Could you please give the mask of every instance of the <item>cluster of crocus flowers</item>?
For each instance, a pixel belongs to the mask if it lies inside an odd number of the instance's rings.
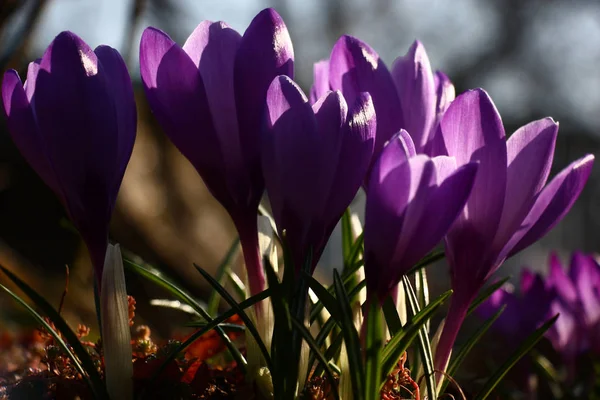
[[[510,340],[523,340],[537,328],[554,315],[559,314],[557,321],[545,334],[554,348],[570,368],[573,364],[577,356],[584,354],[600,355],[600,266],[594,256],[576,252],[572,256],[568,273],[564,269],[557,255],[552,253],[549,262],[549,274],[544,278],[541,274],[536,274],[525,268],[521,274],[520,295],[516,294],[507,286],[496,291],[477,311],[482,318],[487,318],[496,313],[501,307],[507,306],[493,326]]]
[[[261,135],[267,89],[277,75],[293,76],[293,47],[286,27],[280,16],[273,9],[265,9],[256,16],[242,36],[222,22],[203,21],[194,31],[182,47],[172,41],[168,35],[154,28],[147,28],[142,37],[140,49],[141,76],[150,106],[166,134],[196,169],[213,195],[229,213],[239,233],[247,269],[251,293],[256,294],[264,289],[265,280],[258,247],[257,210],[264,191],[264,180],[261,165]]]
[[[449,107],[440,123],[440,133],[434,140],[434,146],[439,153],[455,157],[458,166],[478,161],[479,166],[472,192],[461,214],[445,238],[446,256],[451,269],[452,286],[454,293],[436,353],[436,369],[443,371],[448,361],[452,347],[470,304],[491,274],[499,268],[506,258],[527,247],[544,235],[568,212],[581,192],[590,174],[594,156],[588,155],[572,163],[546,185],[551,167],[559,124],[548,118],[532,122],[520,128],[507,141],[499,112],[485,91],[479,89],[466,92],[455,99]]]
[[[367,194],[364,256],[368,294],[379,306],[413,265],[445,238],[446,255],[450,266],[454,294],[435,354],[435,370],[443,371],[470,303],[492,273],[510,256],[530,245],[550,230],[571,209],[590,173],[594,156],[588,155],[572,163],[547,184],[559,125],[549,118],[526,124],[507,140],[500,117],[488,94],[479,88],[455,97],[453,84],[442,72],[433,73],[423,46],[418,41],[388,69],[373,48],[352,36],[342,36],[334,46],[329,59],[315,64],[315,81],[308,98],[293,80],[293,48],[286,26],[275,10],[265,9],[254,18],[242,36],[223,22],[201,22],[182,47],[163,32],[150,27],[143,33],[140,48],[141,77],[149,105],[166,134],[199,173],[211,193],[229,213],[241,238],[251,295],[265,289],[257,222],[258,206],[266,189],[280,237],[295,270],[313,271],[333,229],[362,184]],[[65,32],[56,37],[41,59],[30,64],[25,85],[14,71],[7,71],[1,88],[10,133],[26,160],[56,194],[88,245],[99,285],[105,258],[113,269],[107,269],[107,282],[119,282],[121,295],[125,290],[118,251],[112,247],[106,256],[110,216],[135,139],[136,115],[132,86],[125,64],[116,50],[102,45],[94,51],[73,33]],[[561,346],[572,346],[571,335],[580,335],[573,319],[584,320],[589,333],[598,327],[599,286],[582,286],[584,280],[597,280],[600,273],[590,260],[578,262],[569,278],[554,267],[548,285],[526,273],[522,290],[527,298],[545,299],[550,284],[554,298],[547,312],[569,311],[550,333]],[[122,297],[105,309],[125,331]],[[114,343],[126,343],[123,335],[115,335]],[[497,304],[502,294],[495,294],[489,304]]]
[[[132,151],[135,138],[137,117],[132,84],[124,61],[116,50],[107,46],[100,46],[94,50],[73,33],[65,31],[56,37],[40,59],[29,64],[26,82],[22,83],[16,71],[10,70],[5,73],[2,85],[2,98],[8,126],[13,140],[28,163],[58,197],[74,225],[80,232],[88,247],[98,283],[100,285],[108,240],[109,223],[121,182]]]

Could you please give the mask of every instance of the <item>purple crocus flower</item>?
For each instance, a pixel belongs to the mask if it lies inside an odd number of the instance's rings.
[[[325,93],[312,107],[301,89],[287,76],[278,76],[269,87],[267,98],[266,127],[263,140],[262,162],[266,186],[279,234],[284,238],[290,252],[296,270],[301,269],[312,250],[311,272],[315,266],[334,227],[360,187],[372,156],[375,132],[375,114],[370,95],[362,92],[355,102],[348,105],[339,91]]]
[[[132,85],[125,63],[117,51],[109,46],[100,46],[94,50],[72,32],[62,32],[53,40],[41,59],[29,64],[26,81],[23,85],[16,71],[10,70],[5,73],[2,85],[2,97],[9,130],[16,145],[28,163],[59,198],[71,220],[86,242],[96,274],[98,284],[100,284],[108,240],[109,223],[117,195],[135,140],[137,116]]]
[[[371,95],[377,118],[377,128],[373,159],[377,158],[386,142],[403,127],[403,122],[399,98],[391,75],[388,69],[377,53],[367,44],[352,36],[344,35],[337,41],[332,50],[329,60],[321,61],[314,66],[314,84],[311,90],[311,103],[315,102],[329,90],[340,90],[348,104],[353,104],[362,92],[367,92]]]
[[[287,29],[281,17],[272,9],[265,9],[256,16],[242,36],[222,22],[202,21],[181,48],[164,33],[154,28],[147,28],[142,37],[140,49],[141,76],[150,106],[165,132],[182,153],[194,166],[213,195],[228,211],[239,233],[249,277],[250,291],[256,293],[263,290],[265,281],[258,246],[257,221],[257,209],[264,190],[264,185],[260,162],[260,133],[262,126],[264,106],[268,87],[275,77],[282,74],[293,76],[293,48]]]
[[[554,315],[560,314],[556,322],[545,334],[555,349],[572,371],[577,356],[591,352],[600,356],[598,331],[600,327],[600,266],[592,256],[577,252],[572,256],[568,275],[564,269],[556,253],[551,254],[549,263],[550,269],[548,276],[544,279],[541,275],[533,273],[526,269],[522,271],[520,297],[506,288],[499,289],[476,310],[482,318],[488,318],[506,304],[506,309],[493,326],[511,341],[522,341],[537,328]]]
[[[577,355],[590,351],[600,356],[600,266],[593,256],[584,254],[580,252],[575,252],[571,259],[569,272],[567,276],[556,253],[551,255],[550,264],[550,273],[546,281],[547,287],[556,292],[556,297],[551,306],[554,314],[558,313],[562,314],[555,325],[548,331],[547,335],[553,344],[554,348],[567,360],[572,360]]]
[[[472,192],[464,210],[446,236],[446,255],[451,268],[451,276],[454,293],[436,354],[436,369],[444,371],[451,349],[470,303],[489,276],[500,266],[507,257],[527,247],[544,235],[567,213],[581,192],[591,171],[594,155],[588,155],[572,163],[546,185],[552,162],[558,126],[550,117],[532,122],[520,128],[507,141],[500,117],[492,101],[485,91],[477,89],[463,93],[450,105],[441,122],[441,131],[438,144],[444,154],[455,157],[459,165],[479,160],[479,169]]]
[[[433,73],[425,48],[419,41],[415,41],[405,56],[397,58],[393,64],[391,72],[400,100],[404,124],[403,128],[409,132],[414,143],[417,153],[431,154],[431,145],[439,126],[441,118],[455,97],[455,90],[453,85],[445,74],[439,71]]]
[[[311,90],[311,103],[328,90],[340,90],[350,104],[360,91],[366,91],[372,95],[378,122],[377,135],[373,162],[376,160],[385,143],[402,128],[409,132],[414,142],[417,153],[429,153],[430,144],[436,132],[441,117],[454,97],[454,88],[447,76],[440,72],[433,73],[423,45],[416,40],[405,56],[399,58],[394,62],[391,73],[375,51],[370,46],[356,38],[344,35],[334,45],[330,58],[316,63],[314,67],[314,84]]]
[[[372,170],[367,193],[364,236],[365,246],[365,268],[368,292],[382,302],[396,286],[401,278],[414,264],[439,243],[463,208],[471,191],[477,170],[477,163],[469,163],[457,169],[455,158],[442,156],[433,158],[423,155],[415,155],[415,148],[410,137],[406,131],[400,131],[384,148]]]
[[[512,342],[519,343],[524,340],[536,329],[553,316],[551,304],[556,295],[553,290],[549,290],[541,276],[533,273],[527,269],[523,269],[521,274],[520,291],[520,297],[514,291],[512,285],[507,284],[495,292],[482,304],[477,309],[477,314],[482,318],[486,319],[492,317],[501,307],[506,306],[505,310],[498,318],[494,325],[495,329]]]

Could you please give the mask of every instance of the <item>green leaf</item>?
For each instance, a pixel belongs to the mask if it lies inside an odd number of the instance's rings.
[[[512,367],[526,354],[540,341],[545,333],[556,321],[559,315],[557,314],[551,319],[531,334],[519,347],[500,367],[489,379],[484,385],[480,392],[475,396],[474,400],[483,400],[487,398]]]
[[[168,364],[175,360],[180,353],[184,351],[196,340],[211,330],[216,328],[228,319],[237,314],[237,310],[232,308],[215,318],[209,321],[204,323],[203,327],[190,336],[190,337],[174,349],[155,372],[150,380],[152,382],[156,381],[156,380],[166,368]],[[246,309],[269,297],[271,294],[270,288],[238,304],[238,307],[242,309]]]
[[[458,352],[452,357],[447,370],[447,374],[450,376],[454,376],[458,370],[458,369],[466,357],[483,336],[502,313],[507,306],[504,305],[492,316],[483,323],[462,346]],[[443,383],[439,393],[443,393],[449,383],[449,379],[443,379]]]
[[[339,399],[339,395],[337,385],[336,386],[333,373],[329,365],[328,361],[319,350],[319,347],[314,340],[311,334],[302,323],[295,318],[292,318],[291,320],[295,328],[300,334],[307,343],[309,347],[318,360],[325,373],[331,384],[330,385],[335,399]]]
[[[275,368],[271,372],[275,398],[282,398],[286,390],[286,377],[290,375],[288,372],[289,364],[287,361],[285,352],[291,335],[292,326],[291,317],[289,310],[288,300],[282,284],[280,283],[276,273],[267,257],[263,257],[263,263],[267,277],[268,285],[271,292],[271,303],[273,307],[274,319],[275,320],[271,348],[271,357]]]
[[[353,242],[354,242],[353,238],[351,222],[351,212],[349,206],[342,215],[341,222],[342,250],[342,253],[345,266],[347,265],[346,262],[348,261],[351,254]]]
[[[319,347],[323,346],[327,337],[336,325],[341,327],[341,323],[331,316],[321,328],[315,340]],[[328,349],[327,354],[332,353],[328,360],[332,359],[340,352],[342,340],[340,335],[340,342],[333,341]],[[349,293],[348,297],[353,301],[366,284],[365,279]],[[314,364],[315,358],[311,353],[309,364],[309,369]],[[328,295],[332,296],[335,302],[335,307],[338,308],[337,301],[327,290]],[[316,280],[315,282],[320,285]]]
[[[19,289],[24,292],[43,313],[52,321],[56,328],[66,339],[66,343],[60,337],[46,322],[43,317],[39,314],[22,299],[3,285],[0,286],[4,290],[18,302],[25,307],[30,314],[40,323],[45,327],[72,360],[78,372],[82,375],[89,386],[94,398],[99,399],[108,399],[106,388],[99,374],[95,365],[88,352],[74,332],[69,327],[67,323],[53,307],[40,295],[33,289],[9,270],[2,266],[0,268]],[[72,352],[69,348],[68,345],[72,347]]]
[[[345,259],[345,265],[344,269],[342,273],[342,277],[344,281],[351,275],[357,271],[365,263],[358,258],[363,254],[364,250],[364,232],[357,237],[352,246],[350,250],[349,255],[347,259]]]
[[[385,379],[389,373],[393,370],[403,354],[418,334],[421,328],[433,315],[445,300],[452,294],[452,289],[441,295],[413,317],[403,328],[397,335],[392,338],[384,348],[382,360],[382,379]]]
[[[135,263],[128,259],[124,259],[124,266],[130,270],[147,279],[168,291],[173,296],[193,308],[196,313],[208,322],[212,321],[211,317],[197,300],[176,284],[162,272],[150,266],[142,266]],[[240,351],[232,342],[226,333],[222,329],[217,326],[215,331],[226,346],[240,368],[245,371],[247,363]]]
[[[352,383],[353,391],[357,396],[360,394],[365,393],[363,384],[365,381],[365,374],[363,368],[361,357],[361,347],[359,337],[354,325],[351,305],[342,280],[338,272],[334,268],[334,287],[341,313],[340,323],[347,351]]]
[[[196,264],[193,264],[197,270],[218,293],[237,313],[243,321],[247,329],[254,338],[257,343],[270,371],[273,369],[272,361],[263,341],[255,326],[245,312],[233,298],[218,281]]]
[[[440,250],[434,250],[424,257],[414,266],[406,273],[407,276],[444,258],[445,256],[445,252]]]
[[[471,304],[467,312],[467,316],[477,309],[477,307],[487,300],[491,295],[508,281],[511,277],[509,276],[504,278],[484,289],[480,293],[477,297]]]
[[[352,300],[366,285],[366,280],[364,279],[356,284],[356,286],[348,288],[348,284],[352,282],[352,276],[348,276],[343,282],[346,289],[350,292],[349,296]],[[322,310],[324,306],[321,300],[312,307],[310,314],[310,323],[312,324]],[[334,296],[334,287],[333,285],[326,290],[331,295],[329,296]],[[318,298],[320,296],[315,292]],[[332,312],[328,310],[331,313]]]
[[[435,399],[437,392],[437,387],[434,372],[434,368],[432,352],[427,328],[429,320],[429,318],[418,332],[418,346],[420,355],[422,359],[422,363],[424,371],[424,375],[428,393],[428,398]],[[409,307],[409,314],[411,318],[418,314],[420,310],[418,299],[406,274],[403,278],[403,283],[408,301]]]
[[[379,400],[381,396],[380,384],[381,380],[381,364],[382,350],[384,338],[382,312],[378,301],[371,299],[366,319],[365,356],[365,400]]]
[[[429,291],[426,270],[423,268],[415,272],[415,288],[416,296],[418,300],[418,304],[420,309],[426,306],[429,302]],[[427,332],[430,332],[430,326],[429,321],[426,325]]]
[[[230,269],[226,269],[225,273],[237,296],[242,300],[246,300],[247,296],[246,286],[236,273],[235,273]]]
[[[221,263],[217,269],[216,277],[216,281],[221,285],[223,285],[230,265],[232,260],[238,249],[240,241],[238,236],[233,242]],[[208,301],[207,310],[208,314],[212,316],[216,315],[218,310],[219,300],[218,296],[216,291],[211,293]]]
[[[344,339],[343,334],[342,336],[341,331],[332,341],[331,345],[325,350],[324,358],[329,361],[339,357]],[[320,364],[316,366],[314,372],[314,376],[322,376],[324,371]],[[314,364],[314,360],[311,360],[309,366],[312,366]]]
[[[396,305],[392,296],[388,296],[384,302],[382,307],[386,323],[392,337],[402,330],[402,324],[396,308]]]
[[[315,279],[307,273],[305,273],[303,278],[307,280],[308,285],[313,291],[319,299],[321,305],[319,308],[316,304],[311,313],[311,322],[315,320],[318,313],[320,313],[324,305],[327,310],[337,321],[341,320],[341,311],[338,305],[337,299],[323,286]]]

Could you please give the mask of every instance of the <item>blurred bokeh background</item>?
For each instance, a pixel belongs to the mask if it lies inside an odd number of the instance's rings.
[[[201,20],[224,20],[241,33],[256,13],[266,7],[275,7],[285,20],[295,46],[296,79],[307,92],[311,85],[313,63],[327,57],[338,36],[347,33],[363,39],[378,51],[388,66],[418,38],[425,44],[433,67],[447,72],[459,92],[476,87],[485,87],[495,101],[509,133],[532,120],[550,115],[561,123],[553,170],[553,174],[586,153],[596,153],[600,145],[600,1],[589,0],[271,0],[0,0],[0,69],[15,68],[23,75],[28,62],[40,56],[55,35],[64,30],[73,30],[93,47],[104,43],[119,49],[128,63],[137,93],[139,118],[137,142],[119,196],[110,237],[149,262],[165,267],[190,290],[208,290],[192,266],[192,261],[214,270],[234,239],[235,231],[226,213],[212,198],[192,167],[167,140],[148,109],[140,82],[137,59],[140,35],[149,24],[165,31],[181,44]],[[67,317],[93,325],[92,277],[85,249],[77,235],[64,223],[64,212],[51,192],[25,163],[10,138],[0,116],[0,262],[23,276],[56,304],[64,288],[64,264],[71,265],[71,279],[66,304]],[[569,215],[546,238],[507,262],[501,273],[517,275],[522,264],[544,271],[551,249],[566,257],[572,250],[599,251],[600,203],[599,171],[596,167],[584,192]],[[139,315],[161,332],[166,324],[154,324],[156,316],[141,299],[157,296],[143,282],[131,281],[128,289],[138,298]],[[339,264],[339,236],[334,235],[317,273],[329,278],[331,269]],[[449,285],[444,263],[430,270],[438,285]],[[353,206],[360,213],[362,193]]]

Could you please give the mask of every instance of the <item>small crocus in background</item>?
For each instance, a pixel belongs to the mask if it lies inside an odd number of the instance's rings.
[[[116,50],[107,46],[100,46],[93,50],[80,38],[71,32],[62,32],[53,41],[40,59],[29,64],[26,81],[22,83],[16,71],[10,70],[5,73],[2,85],[2,97],[9,130],[14,142],[27,162],[58,197],[74,225],[79,231],[87,245],[96,274],[97,283],[100,285],[108,240],[109,223],[119,188],[135,142],[137,116],[131,80],[124,61]]]
[[[289,77],[279,76],[272,83],[267,94],[266,126],[263,141],[263,166],[266,186],[278,231],[289,250],[296,271],[301,270],[311,253],[309,273],[313,271],[332,231],[360,187],[372,156],[376,125],[375,114],[371,97],[365,93],[360,94],[353,103],[347,104],[340,91],[326,93],[311,106],[303,92]]]
[[[258,244],[257,223],[257,211],[264,189],[260,152],[260,135],[267,89],[277,75],[293,76],[293,47],[286,27],[280,16],[272,9],[265,9],[256,16],[242,36],[222,22],[203,21],[194,31],[182,47],[172,41],[168,35],[154,28],[147,28],[142,37],[140,48],[140,61],[141,75],[150,107],[169,138],[196,169],[213,195],[229,213],[239,233],[249,278],[250,292],[256,294],[264,289],[265,281]]]
[[[322,60],[314,65],[314,82],[311,92],[311,103],[328,90],[341,90],[349,103],[362,91],[368,92],[372,95],[378,121],[377,135],[373,163],[375,162],[385,143],[401,129],[405,129],[411,136],[417,153],[430,154],[431,143],[437,131],[441,117],[455,96],[454,87],[446,75],[441,72],[433,72],[424,47],[419,41],[415,41],[405,56],[399,57],[393,62],[391,73],[377,53],[367,44],[352,36],[344,35],[335,44],[328,60]]]
[[[505,287],[498,289],[477,311],[482,318],[488,318],[506,304],[506,308],[495,324],[496,329],[510,340],[522,340],[553,315],[560,314],[555,324],[546,332],[546,336],[567,367],[571,370],[572,378],[577,357],[586,354],[593,357],[600,357],[600,346],[598,342],[600,329],[600,266],[593,256],[575,252],[572,256],[568,273],[564,269],[556,253],[551,254],[549,262],[549,274],[545,277],[524,268],[521,278],[520,295]]]
[[[499,113],[488,94],[480,88],[460,95],[450,106],[441,121],[440,136],[435,140],[439,153],[455,157],[458,165],[479,161],[479,168],[472,192],[463,212],[452,226],[445,239],[446,256],[451,269],[451,281],[454,292],[449,310],[436,352],[436,370],[445,371],[453,345],[470,303],[491,274],[498,269],[505,259],[535,242],[559,222],[570,209],[581,192],[591,172],[594,156],[588,155],[570,164],[546,185],[552,163],[558,126],[550,117],[532,122],[520,128],[507,141]]]

